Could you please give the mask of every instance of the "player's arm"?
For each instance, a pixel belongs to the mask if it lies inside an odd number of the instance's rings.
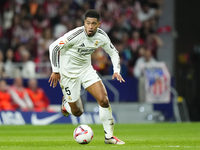
[[[50,60],[52,68],[52,73],[49,79],[50,86],[56,87],[56,86],[58,82],[59,80],[60,82],[60,75],[59,71],[58,62],[59,58],[58,60],[59,55],[58,55],[60,50],[67,44],[67,41],[65,37],[64,36],[59,38],[49,46],[49,48]]]
[[[119,81],[121,82],[125,82],[125,81],[120,74],[120,61],[119,54],[115,47],[113,45],[110,40],[106,40],[105,46],[104,44],[103,46],[101,47],[105,49],[104,50],[108,53],[111,58],[111,62],[112,60],[114,75],[113,73],[112,79],[116,79],[115,78]]]

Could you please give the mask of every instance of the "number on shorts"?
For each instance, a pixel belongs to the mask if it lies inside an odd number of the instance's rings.
[[[68,88],[70,87],[66,87],[65,90],[67,94],[67,95],[71,95],[71,93],[69,89]]]

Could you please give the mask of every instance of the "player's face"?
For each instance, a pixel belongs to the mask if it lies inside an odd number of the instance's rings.
[[[85,29],[87,34],[89,37],[93,36],[97,29],[100,25],[101,23],[96,19],[98,18],[93,18],[87,17],[84,22]]]

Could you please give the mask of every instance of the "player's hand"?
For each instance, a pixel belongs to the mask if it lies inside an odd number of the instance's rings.
[[[112,79],[115,79],[116,78],[119,82],[120,80],[120,84],[121,82],[125,82],[125,81],[119,73],[115,72],[112,77]]]
[[[48,83],[49,81],[51,87],[53,84],[53,88],[55,88],[59,80],[60,83],[60,73],[57,73],[53,72],[50,77]]]

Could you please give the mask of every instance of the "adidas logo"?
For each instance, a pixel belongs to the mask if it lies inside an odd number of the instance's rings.
[[[85,47],[85,44],[83,43],[79,46],[81,47]]]

